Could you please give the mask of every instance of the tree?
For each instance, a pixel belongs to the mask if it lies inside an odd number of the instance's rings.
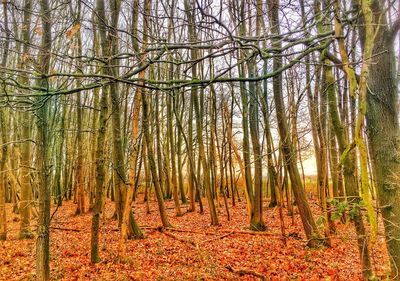
[[[360,1],[362,16],[359,20],[360,24],[359,31],[364,54],[372,54],[363,58],[368,67],[360,78],[360,91],[369,91],[366,95],[366,115],[369,146],[373,165],[380,209],[383,216],[387,246],[390,257],[392,276],[395,280],[400,280],[399,270],[400,266],[400,239],[400,229],[396,226],[400,225],[400,190],[398,182],[400,167],[398,142],[400,131],[398,123],[398,111],[397,106],[398,96],[396,74],[396,62],[394,50],[394,41],[400,28],[400,22],[398,18],[391,26],[387,23],[386,14],[386,6],[378,1]]]
[[[219,224],[212,193],[210,178],[209,169],[206,157],[203,139],[202,125],[202,119],[203,117],[201,113],[198,95],[198,91],[197,87],[192,87],[191,92],[193,97],[193,101],[196,119],[196,126],[197,140],[199,148],[199,160],[201,164],[203,171],[204,183],[206,194],[208,204],[210,209],[211,223],[213,225],[217,225]],[[190,41],[196,42],[195,25],[194,15],[191,10],[192,5],[189,2],[189,0],[184,1],[186,15],[190,24],[188,26],[188,32],[190,37]],[[197,66],[196,64],[192,66],[192,77],[197,79]],[[197,61],[197,51],[193,49],[191,52],[191,56],[192,60]]]
[[[276,56],[273,61],[273,68],[277,73],[273,78],[273,93],[276,113],[278,124],[279,133],[282,143],[282,151],[285,163],[288,168],[291,183],[303,225],[306,235],[309,240],[310,245],[314,246],[319,244],[320,236],[309,206],[301,181],[300,175],[295,161],[293,145],[287,126],[287,119],[285,115],[285,107],[282,94],[282,75],[279,71],[282,66],[282,58]],[[279,27],[279,18],[278,14],[279,10],[279,0],[273,0],[268,2],[268,5],[271,31],[275,34],[280,34]],[[280,42],[277,38],[272,44],[278,48],[282,47]]]
[[[107,129],[108,111],[108,101],[107,96],[109,89],[108,85],[102,89],[100,104],[99,128],[97,136],[96,165],[96,175],[95,198],[93,209],[91,236],[91,262],[96,263],[100,262],[99,251],[99,238],[100,216],[103,205],[103,191],[106,185],[105,180],[105,141]],[[98,29],[100,40],[100,47],[102,54],[105,54],[107,46],[106,41],[106,31],[103,24]],[[96,0],[96,13],[100,16],[99,23],[102,23],[101,18],[105,19],[105,12],[104,1],[100,0]],[[95,34],[98,30],[94,30]],[[104,73],[104,68],[102,70]],[[96,35],[95,39],[97,39]]]
[[[262,206],[263,208],[262,183],[262,157],[260,141],[259,126],[258,127],[259,119],[258,115],[259,113],[259,102],[257,88],[260,86],[255,82],[249,82],[249,94],[250,98],[249,105],[249,121],[250,133],[252,145],[254,161],[254,194],[252,212],[252,219],[250,228],[256,230],[265,230],[265,224],[263,220],[263,213]],[[262,8],[262,1],[256,1],[256,37],[260,36],[261,30],[261,26],[263,25]],[[249,78],[255,77],[256,68],[255,61],[255,57],[248,59],[247,65]]]
[[[78,202],[77,207],[76,214],[83,214],[85,211],[85,193],[84,186],[83,163],[83,135],[82,131],[83,119],[82,97],[82,92],[78,91],[76,99],[77,123],[77,148],[76,171],[76,181],[75,179],[76,185],[77,200]],[[75,34],[77,45],[77,56],[82,58],[82,44],[80,28],[81,8],[81,3],[82,2],[78,1],[77,6],[77,11],[75,16],[75,20],[73,28],[78,29],[78,30]],[[78,60],[78,69],[82,69],[82,64],[81,60]]]
[[[274,227],[279,218],[283,245],[287,240],[284,211],[296,222],[297,208],[309,246],[329,245],[329,237],[336,227],[344,228],[333,220],[340,218],[343,225],[349,218],[354,224],[364,279],[373,277],[374,264],[367,249],[375,247],[374,238],[379,235],[377,218],[383,217],[393,279],[397,278],[399,244],[398,217],[398,126],[396,58],[399,23],[397,10],[393,3],[375,1],[280,1],[276,0],[184,1],[97,0],[93,3],[80,1],[17,0],[0,4],[1,21],[0,106],[0,238],[5,239],[14,228],[6,224],[6,211],[11,203],[14,214],[20,213],[19,238],[32,238],[31,227],[37,227],[37,277],[41,280],[49,279],[49,231],[53,226],[57,231],[82,232],[57,226],[59,214],[72,205],[80,214],[86,211],[86,196],[92,211],[91,263],[100,262],[99,235],[116,236],[102,230],[101,218],[107,224],[111,210],[117,220],[119,255],[122,261],[128,261],[132,250],[128,238],[143,238],[145,233],[138,225],[136,218],[148,229],[161,232],[170,238],[192,243],[169,233],[181,231],[172,227],[169,215],[195,211],[198,201],[200,214],[209,212],[212,227],[217,233],[225,226],[222,207],[233,224],[241,214],[251,230],[231,230],[257,237],[271,235],[253,231],[266,230],[264,214],[275,211],[264,206],[270,195],[270,207],[276,206],[280,217],[268,216],[269,226]],[[312,188],[305,179],[303,165],[304,156],[313,145],[316,158],[319,210],[315,211]],[[154,197],[157,201],[162,228],[147,223],[136,210],[145,202],[144,212],[152,212]],[[184,223],[197,214],[172,219]],[[54,225],[50,226],[50,209],[54,204]],[[378,210],[374,209],[372,198],[377,198]],[[85,221],[88,216],[80,216],[73,219]],[[239,202],[243,193],[246,203]],[[324,226],[324,237],[319,224]]]
[[[1,147],[0,170],[1,173],[0,178],[0,240],[6,240],[7,236],[7,229],[6,208],[5,204],[6,196],[6,190],[7,182],[5,173],[6,162],[8,159],[7,136],[5,113],[2,109],[0,112],[0,123],[1,143],[2,147]],[[6,41],[3,51],[1,55],[1,66],[6,67],[9,54],[9,48],[10,32],[8,22],[7,3],[3,1],[4,30]]]
[[[143,133],[145,138],[150,170],[152,176],[152,180],[154,185],[162,223],[164,227],[172,227],[167,216],[162,191],[158,179],[156,167],[156,163],[154,155],[153,146],[153,142],[149,130],[150,130],[149,125],[149,107],[146,93],[142,93],[142,99],[143,121]]]
[[[25,111],[21,113],[22,120],[24,120],[22,128],[21,137],[26,140],[26,141],[21,144],[21,159],[20,163],[21,169],[21,177],[20,181],[21,185],[21,194],[19,210],[21,215],[20,238],[34,238],[30,228],[31,204],[32,197],[31,194],[31,169],[29,168],[31,165],[31,142],[27,140],[31,139],[32,123],[32,117],[30,113]],[[25,28],[22,33],[23,41],[23,55],[20,61],[26,61],[26,57],[29,57],[30,41],[30,36],[29,32],[31,27],[31,18],[32,0],[26,0],[24,4],[24,20],[23,18]],[[22,76],[22,82],[28,84],[28,79],[26,76]]]
[[[37,101],[39,107],[36,111],[37,125],[37,158],[37,164],[39,176],[39,194],[38,198],[39,202],[39,211],[36,246],[36,279],[45,281],[50,279],[50,272],[49,259],[50,253],[49,245],[50,235],[49,231],[50,219],[50,192],[49,169],[49,164],[48,153],[50,149],[49,144],[48,118],[49,104],[48,99],[46,95],[38,94]],[[44,78],[38,79],[38,86],[45,88],[49,88],[49,82],[46,76],[50,68],[50,63],[52,43],[51,28],[51,12],[49,4],[47,0],[41,0],[40,4],[41,20],[43,32],[41,46],[39,53],[39,63],[38,67]]]

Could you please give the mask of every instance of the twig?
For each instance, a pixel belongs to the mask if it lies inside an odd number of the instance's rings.
[[[227,265],[226,268],[231,272],[239,274],[240,276],[245,275],[251,275],[256,277],[260,279],[260,280],[267,281],[269,278],[266,276],[262,274],[252,270],[245,269],[239,268],[241,269],[234,269],[231,265]]]
[[[58,210],[60,206],[61,205],[57,204],[56,208],[52,214],[50,218],[50,220],[51,222],[54,216]]]
[[[248,230],[238,230],[220,229],[216,231],[205,231],[205,232],[187,229],[182,229],[170,227],[160,227],[162,226],[157,227],[145,226],[147,227],[142,227],[140,228],[149,229],[153,229],[157,230],[161,232],[168,231],[181,232],[198,234],[205,235],[217,235],[220,233],[227,233],[227,236],[235,234],[245,235],[266,236],[275,237],[280,239],[283,237],[282,234],[278,233],[265,232]],[[226,236],[222,234],[222,239]],[[221,237],[219,238],[214,238],[216,239],[220,239]]]
[[[70,231],[79,232],[82,230],[78,229],[66,228],[57,227],[54,227],[50,226],[51,229],[59,230]]]
[[[220,232],[228,232],[234,234],[250,235],[261,236],[270,236],[274,237],[274,236],[278,238],[282,238],[282,234],[278,233],[265,232],[261,231],[243,230],[225,230],[221,229],[223,230],[217,230]]]
[[[193,230],[185,229],[174,228],[168,227],[163,229],[166,229],[164,230],[179,232],[193,233],[198,234],[210,234],[210,233]]]
[[[175,228],[171,228],[167,227],[168,228],[164,228],[164,230],[180,232],[185,232],[198,234],[207,235],[216,235],[221,232],[224,233],[229,233],[229,235],[236,234],[250,235],[269,236],[277,236],[275,237],[280,238],[283,236],[279,233],[263,232],[259,231],[243,230],[238,230],[220,229],[215,232],[213,231],[208,231],[204,232],[193,230]]]
[[[198,245],[206,243],[213,241],[222,239],[227,237],[235,233],[233,232],[235,231],[232,231],[228,233],[220,236],[216,237],[201,241],[196,245],[200,246]]]
[[[163,228],[159,228],[159,231],[167,236],[177,240],[184,243],[188,243],[195,247],[196,247],[196,243],[193,241],[179,237],[171,233],[165,232],[165,229]]]

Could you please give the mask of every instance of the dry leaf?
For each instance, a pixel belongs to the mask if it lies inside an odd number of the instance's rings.
[[[66,32],[66,36],[69,40],[70,39],[80,30],[80,24],[78,23],[74,25]]]

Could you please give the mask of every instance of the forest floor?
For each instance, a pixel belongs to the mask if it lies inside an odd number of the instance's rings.
[[[352,224],[337,224],[337,233],[332,238],[332,247],[313,249],[307,247],[299,216],[296,211],[293,224],[285,209],[286,233],[290,235],[285,246],[281,235],[278,208],[265,208],[264,215],[267,227],[265,234],[255,235],[248,231],[245,202],[241,202],[234,207],[230,206],[231,220],[228,222],[224,206],[219,209],[220,227],[210,226],[210,218],[207,209],[203,215],[198,212],[185,213],[181,218],[174,215],[173,201],[166,201],[170,220],[176,230],[161,231],[157,227],[161,225],[156,201],[150,203],[150,214],[146,214],[146,206],[141,198],[134,204],[135,216],[141,226],[145,226],[146,239],[128,241],[128,260],[122,263],[118,260],[118,244],[119,234],[116,221],[112,219],[114,204],[107,201],[105,215],[101,226],[100,245],[100,254],[102,261],[94,266],[90,262],[90,244],[91,216],[89,212],[79,216],[74,216],[76,205],[71,202],[65,202],[55,213],[51,223],[51,280],[255,280],[259,279],[270,280],[359,280],[361,270],[355,238],[355,232]],[[11,213],[11,205],[8,203],[8,240],[0,243],[0,280],[33,280],[35,272],[35,240],[18,240],[19,216]],[[372,261],[376,275],[382,277],[388,272],[389,266],[383,238],[380,234],[377,240],[370,248]],[[312,203],[312,207],[317,214],[317,205]]]

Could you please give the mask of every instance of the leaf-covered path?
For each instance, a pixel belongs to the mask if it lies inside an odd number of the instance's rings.
[[[176,229],[161,229],[156,201],[150,203],[151,214],[147,214],[145,206],[140,198],[134,206],[135,215],[147,234],[145,239],[128,241],[128,259],[124,264],[118,261],[118,245],[119,233],[116,221],[112,219],[114,208],[113,202],[107,202],[105,215],[101,229],[101,262],[93,266],[90,262],[90,243],[91,213],[75,216],[76,205],[71,202],[65,202],[56,212],[51,224],[51,276],[53,280],[239,280],[258,280],[265,276],[265,280],[358,280],[361,270],[355,239],[355,233],[352,224],[337,226],[338,231],[332,240],[332,248],[311,249],[307,247],[299,216],[296,213],[293,225],[290,216],[285,215],[288,237],[285,247],[280,232],[278,209],[265,209],[265,216],[268,229],[265,234],[257,235],[248,230],[246,220],[246,210],[243,202],[231,208],[232,220],[227,222],[223,207],[219,209],[221,226],[217,227],[210,226],[208,212],[202,215],[197,212],[184,214],[181,218],[172,215],[173,211],[169,209],[170,219]],[[35,273],[35,240],[17,240],[19,223],[18,216],[11,213],[11,205],[7,205],[8,217],[8,240],[0,243],[0,280],[31,280]],[[370,249],[375,271],[381,275],[389,270],[383,237],[379,235],[378,242]],[[173,208],[173,201],[167,202],[167,208]]]

